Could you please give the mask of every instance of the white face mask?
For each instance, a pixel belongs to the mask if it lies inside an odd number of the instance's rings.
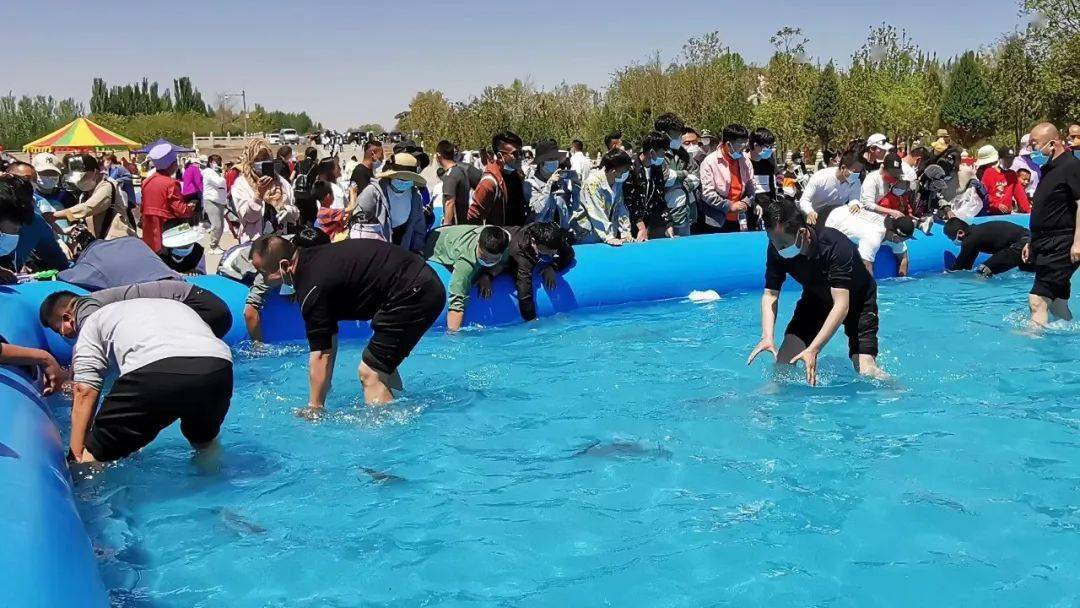
[[[0,256],[7,256],[17,248],[19,240],[19,234],[0,233]]]

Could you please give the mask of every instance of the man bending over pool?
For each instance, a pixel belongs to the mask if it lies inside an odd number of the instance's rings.
[[[857,248],[847,237],[833,228],[807,226],[806,217],[793,200],[778,196],[765,210],[763,219],[769,240],[765,277],[765,287],[761,304],[762,338],[748,358],[748,365],[765,350],[773,353],[779,363],[805,362],[807,382],[812,386],[817,384],[816,364],[819,353],[842,323],[848,338],[849,355],[858,373],[881,378],[884,374],[876,364],[878,320],[877,293],[876,283],[861,261]],[[773,342],[780,288],[789,275],[802,285],[803,290],[779,351]]]
[[[393,400],[392,389],[402,389],[397,369],[442,312],[446,300],[445,288],[433,269],[418,256],[390,243],[371,239],[355,239],[309,248],[300,248],[280,236],[263,236],[255,242],[251,252],[254,265],[270,285],[282,283],[282,295],[295,294],[300,306],[311,353],[309,357],[309,404],[298,413],[309,418],[317,418],[322,414],[331,384],[337,345],[338,322],[348,320],[370,320],[373,334],[363,353],[358,372],[367,404],[381,404]]]

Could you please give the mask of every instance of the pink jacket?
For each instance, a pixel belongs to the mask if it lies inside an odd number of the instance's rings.
[[[717,150],[707,155],[700,165],[699,174],[701,180],[702,196],[704,202],[711,207],[726,209],[729,197],[731,181],[731,174],[727,161],[721,156],[721,151]],[[750,159],[744,154],[739,161],[740,174],[743,187],[743,193],[741,198],[752,198],[756,192],[757,185]]]

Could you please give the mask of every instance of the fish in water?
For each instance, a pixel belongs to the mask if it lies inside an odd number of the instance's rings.
[[[4,457],[8,458],[19,459],[20,455],[14,450],[5,444],[0,441],[0,457]]]
[[[245,536],[266,534],[267,529],[255,523],[250,521],[232,510],[222,507],[215,507],[210,510],[228,530]]]
[[[614,441],[608,442],[596,441],[581,449],[572,455],[573,458],[586,457],[609,458],[660,458],[669,459],[673,456],[670,451],[659,446],[653,447],[645,446],[638,442],[628,441]]]
[[[385,472],[362,466],[361,471],[369,476],[373,482],[380,484],[399,483],[407,481],[404,478]]]

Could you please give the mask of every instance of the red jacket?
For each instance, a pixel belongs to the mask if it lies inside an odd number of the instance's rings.
[[[184,201],[180,192],[180,183],[174,178],[159,173],[155,173],[142,182],[142,201],[141,205],[142,221],[142,239],[154,252],[158,252],[162,249],[161,239],[162,227],[167,220],[181,218],[190,218],[193,214],[194,206]]]
[[[1030,202],[1023,186],[1019,183],[1016,172],[1010,169],[1002,170],[996,165],[991,165],[984,171],[981,180],[988,192],[988,215],[1001,215],[1013,213],[1014,205],[1023,213],[1030,213]]]
[[[502,166],[496,163],[491,163],[486,166],[484,174],[481,180],[474,190],[467,213],[466,224],[487,224],[501,226],[506,225],[508,198],[508,194],[506,184],[502,174]]]

